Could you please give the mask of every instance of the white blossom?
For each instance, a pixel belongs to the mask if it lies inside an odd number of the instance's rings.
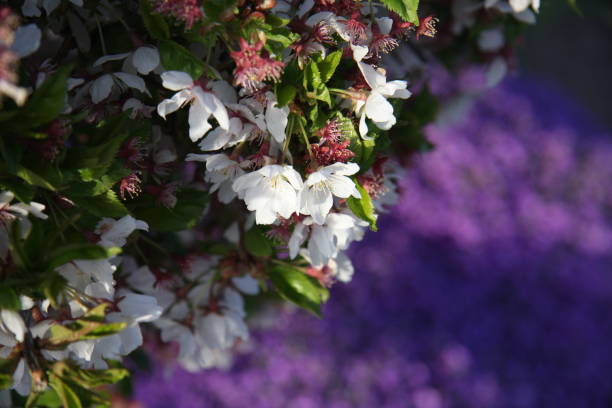
[[[189,125],[190,129],[189,134],[192,141],[195,142],[202,138],[212,127],[208,121],[212,115],[217,120],[221,129],[229,130],[229,117],[225,106],[221,99],[224,95],[218,95],[214,92],[204,89],[200,84],[195,84],[192,78],[187,73],[178,71],[168,71],[161,74],[164,88],[178,92],[171,98],[163,101],[157,107],[158,114],[165,119],[166,115],[174,112],[179,109],[187,103],[191,103],[189,114]],[[218,90],[223,89],[218,83],[223,81],[216,81],[211,85],[216,87]],[[232,99],[232,95],[225,95],[226,99]]]
[[[335,163],[310,174],[304,183],[304,187],[300,192],[300,214],[311,215],[315,223],[320,224],[324,223],[327,215],[333,206],[333,197],[346,198],[351,197],[362,198],[354,183],[348,176],[355,174],[359,171],[359,166],[355,163]]]
[[[257,224],[272,224],[279,217],[288,218],[299,210],[298,193],[303,188],[303,183],[300,174],[290,166],[268,165],[256,171],[242,175],[235,180],[232,186],[238,197],[244,200],[249,210],[255,212],[255,219]]]
[[[406,88],[408,82],[397,80],[387,82],[385,74],[378,71],[371,66],[360,61],[358,65],[363,75],[371,90],[367,96],[366,100],[357,100],[355,108],[356,114],[360,118],[359,131],[361,136],[367,138],[368,128],[366,122],[366,117],[372,120],[377,127],[384,130],[390,129],[396,122],[393,110],[393,106],[387,101],[387,98],[395,98],[406,99],[410,97],[411,93]]]
[[[199,154],[188,154],[186,161],[201,161],[206,163],[205,181],[212,183],[210,193],[218,192],[218,198],[223,203],[228,203],[236,197],[236,193],[231,186],[236,178],[244,174],[244,172],[239,163],[231,159],[224,154],[207,155]]]

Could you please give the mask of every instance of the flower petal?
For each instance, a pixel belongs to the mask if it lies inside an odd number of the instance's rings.
[[[113,76],[109,74],[105,74],[95,80],[91,86],[90,91],[91,99],[94,104],[98,104],[109,96],[111,92],[114,83]]]
[[[167,99],[161,102],[157,107],[157,111],[160,116],[165,119],[166,115],[174,112],[183,106],[192,96],[190,90],[183,90],[176,93],[171,99]]]
[[[184,72],[178,71],[166,71],[161,74],[162,82],[164,88],[176,91],[193,87],[193,80],[190,75]]]
[[[151,47],[147,46],[144,46],[137,49],[134,53],[132,57],[132,61],[134,66],[140,74],[147,75],[152,71],[159,66],[160,62],[160,58],[159,53],[156,48]]]

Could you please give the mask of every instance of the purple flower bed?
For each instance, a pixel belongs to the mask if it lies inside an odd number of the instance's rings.
[[[302,312],[284,311],[269,328],[256,331],[253,338],[257,352],[239,356],[230,371],[216,370],[193,374],[160,366],[136,378],[135,397],[146,407],[298,407],[413,407],[417,408],[492,407],[609,407],[612,403],[612,346],[612,219],[612,144],[605,141],[553,96],[529,87],[532,99],[513,89],[526,88],[525,83],[511,83],[484,96],[464,122],[445,128],[433,126],[427,132],[438,149],[420,159],[403,184],[403,196],[397,208],[380,222],[380,230],[351,249],[356,271],[352,284],[337,287],[321,321]]]

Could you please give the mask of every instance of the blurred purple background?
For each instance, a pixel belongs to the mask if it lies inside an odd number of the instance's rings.
[[[304,313],[287,310],[267,328],[254,331],[253,352],[240,355],[230,372],[215,370],[195,375],[160,365],[136,378],[135,397],[146,407],[334,407],[405,407],[426,408],[459,407],[612,407],[612,346],[612,188],[612,145],[608,135],[558,93],[525,79],[510,79],[500,88],[486,92],[461,121],[450,126],[430,126],[428,136],[438,146],[433,152],[420,157],[402,185],[403,193],[399,205],[380,221],[380,232],[370,234],[350,251],[357,270],[352,284],[335,286],[322,321]]]

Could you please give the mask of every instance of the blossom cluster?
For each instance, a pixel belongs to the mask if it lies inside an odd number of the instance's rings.
[[[436,96],[428,88],[426,75],[434,66],[413,55],[406,60],[407,71],[398,76],[383,67],[388,53],[414,50],[429,55],[459,17],[442,22],[435,15],[448,5],[431,0],[429,16],[417,10],[417,2],[338,0],[274,1],[242,0],[144,0],[85,2],[81,0],[15,0],[0,9],[0,94],[8,96],[2,100],[0,150],[0,303],[3,346],[0,380],[2,398],[13,398],[16,405],[54,404],[68,406],[75,399],[83,406],[106,404],[106,397],[94,388],[122,380],[127,374],[119,362],[143,343],[142,323],[150,323],[145,335],[176,346],[173,358],[188,371],[229,365],[233,350],[248,342],[247,312],[286,300],[318,316],[335,282],[350,282],[355,269],[345,251],[369,229],[377,230],[377,217],[395,203],[404,158],[431,147],[421,128],[436,116]],[[483,6],[499,24],[538,6],[486,1]]]

